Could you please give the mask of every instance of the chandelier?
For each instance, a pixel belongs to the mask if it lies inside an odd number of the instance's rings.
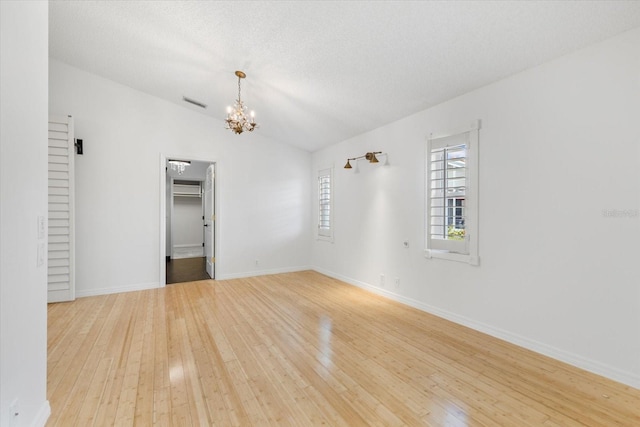
[[[252,131],[258,126],[255,120],[255,115],[254,111],[250,111],[250,120],[245,116],[246,108],[241,99],[241,79],[246,78],[246,74],[241,71],[236,71],[235,74],[238,78],[238,97],[233,107],[227,107],[226,129],[230,130],[236,134],[240,134],[244,131]]]
[[[184,172],[186,167],[191,165],[191,161],[175,160],[171,159],[167,161],[172,171],[174,171],[178,173],[178,175],[182,175]]]

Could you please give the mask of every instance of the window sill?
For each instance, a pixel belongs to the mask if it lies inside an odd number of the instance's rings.
[[[333,236],[330,236],[316,235],[316,240],[321,241],[326,241],[332,243],[334,242],[334,240]]]
[[[424,254],[426,259],[436,258],[465,263],[476,266],[479,265],[479,257],[465,254],[456,253],[444,250],[425,249]]]

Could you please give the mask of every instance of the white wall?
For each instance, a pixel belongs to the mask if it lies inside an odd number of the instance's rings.
[[[46,251],[46,235],[39,240],[37,230],[38,216],[47,217],[47,122],[48,2],[25,2],[1,1],[0,9],[0,201],[0,425],[40,426],[45,424],[51,410],[46,399],[47,291],[46,263],[37,267],[37,253],[39,244]],[[18,416],[12,416],[11,405],[16,400]]]
[[[259,132],[237,136],[224,129],[223,122],[151,96],[51,59],[49,68],[50,108],[51,113],[69,114],[74,117],[76,137],[84,139],[84,156],[76,156],[76,288],[78,296],[154,287],[160,283],[160,180],[164,180],[164,167],[159,166],[161,154],[196,160],[217,161],[218,208],[217,235],[217,279],[299,269],[308,265],[310,215],[308,177],[310,153],[262,137]]]
[[[315,188],[317,170],[335,164],[335,242],[317,241],[312,242],[312,264],[320,271],[626,383],[640,388],[640,266],[638,262],[640,227],[640,28],[470,93],[430,109],[313,154],[310,187]],[[480,135],[480,267],[424,257],[424,148],[426,135],[466,126],[476,119],[483,120]],[[359,173],[341,168],[347,159],[375,149],[388,153],[389,165],[360,163]],[[608,209],[630,210],[631,217],[606,217],[602,211]],[[380,286],[379,274],[386,275],[386,286]],[[411,247],[403,249],[402,240],[409,239]],[[398,289],[393,285],[396,276],[401,281]]]
[[[184,197],[178,196],[174,198],[173,225],[173,245],[178,246],[184,245],[197,246],[201,246],[204,240],[203,223],[203,209],[202,198],[198,197]]]

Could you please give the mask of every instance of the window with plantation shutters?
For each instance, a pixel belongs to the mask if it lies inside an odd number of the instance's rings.
[[[426,167],[427,171],[426,200],[426,249],[425,253],[428,258],[435,257],[467,262],[474,264],[478,264],[477,245],[477,182],[478,172],[477,161],[479,120],[469,128],[439,136],[430,136],[427,141]]]
[[[318,238],[329,240],[333,239],[332,209],[333,211],[332,194],[332,169],[320,170],[318,176],[318,223],[317,227],[318,231]]]
[[[47,277],[48,287],[48,302],[71,301],[75,299],[75,255],[74,232],[74,131],[73,118],[69,116],[52,116],[49,119],[48,146],[48,273]]]
[[[432,143],[429,159],[430,167],[429,179],[430,177],[429,196],[430,201],[429,216],[430,221],[429,228],[430,238],[432,242],[432,247],[451,250],[456,252],[465,253],[465,223],[466,217],[464,209],[466,197],[467,147],[466,136],[462,138],[458,137],[444,138],[440,141]],[[442,147],[438,142],[445,143]]]

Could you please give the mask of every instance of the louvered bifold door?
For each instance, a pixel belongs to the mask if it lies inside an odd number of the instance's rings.
[[[48,302],[70,301],[75,299],[74,249],[74,141],[73,118],[69,116],[50,116],[49,121],[48,146]]]

